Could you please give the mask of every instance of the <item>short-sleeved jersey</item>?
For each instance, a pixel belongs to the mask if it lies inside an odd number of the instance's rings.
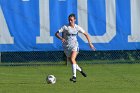
[[[79,26],[75,24],[74,28],[73,28],[68,25],[64,25],[62,28],[58,30],[60,34],[62,31],[63,33],[63,37],[66,41],[67,42],[63,43],[63,47],[66,48],[72,49],[79,46],[78,43],[77,38],[77,34],[80,33],[84,33],[85,31]]]

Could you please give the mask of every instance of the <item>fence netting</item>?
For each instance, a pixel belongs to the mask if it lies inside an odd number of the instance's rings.
[[[56,64],[64,64],[64,66],[68,62],[66,57],[63,51],[35,51],[33,52],[1,52],[1,65],[25,65],[38,65],[45,64],[43,65]],[[87,64],[93,64],[110,63],[139,63],[140,61],[140,51],[138,50],[124,50],[118,51],[114,50],[116,51],[80,51],[76,59],[78,63]]]

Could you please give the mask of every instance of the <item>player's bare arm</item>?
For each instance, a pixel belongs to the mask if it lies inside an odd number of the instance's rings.
[[[59,39],[64,43],[65,41],[65,39],[61,37],[58,31],[55,33],[55,36]]]
[[[96,49],[93,45],[90,39],[88,34],[86,32],[82,33],[84,34],[88,41],[90,48],[94,50],[95,52]]]

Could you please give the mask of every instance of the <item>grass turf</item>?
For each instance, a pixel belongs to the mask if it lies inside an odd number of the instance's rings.
[[[140,64],[95,64],[93,65],[81,65],[85,71],[87,73],[88,77],[84,77],[79,73],[77,71],[77,82],[75,83],[68,81],[71,76],[71,66],[51,66],[1,66],[0,69],[0,93],[139,93],[140,89]],[[56,76],[57,80],[56,84],[52,85],[51,84],[47,84],[45,80],[46,76],[50,74],[52,74]]]

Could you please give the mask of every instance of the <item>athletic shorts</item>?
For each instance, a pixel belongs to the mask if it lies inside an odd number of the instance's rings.
[[[75,52],[79,53],[79,47],[75,47],[73,48],[64,48],[64,52],[67,57],[70,57],[72,52],[73,51],[77,51]]]

